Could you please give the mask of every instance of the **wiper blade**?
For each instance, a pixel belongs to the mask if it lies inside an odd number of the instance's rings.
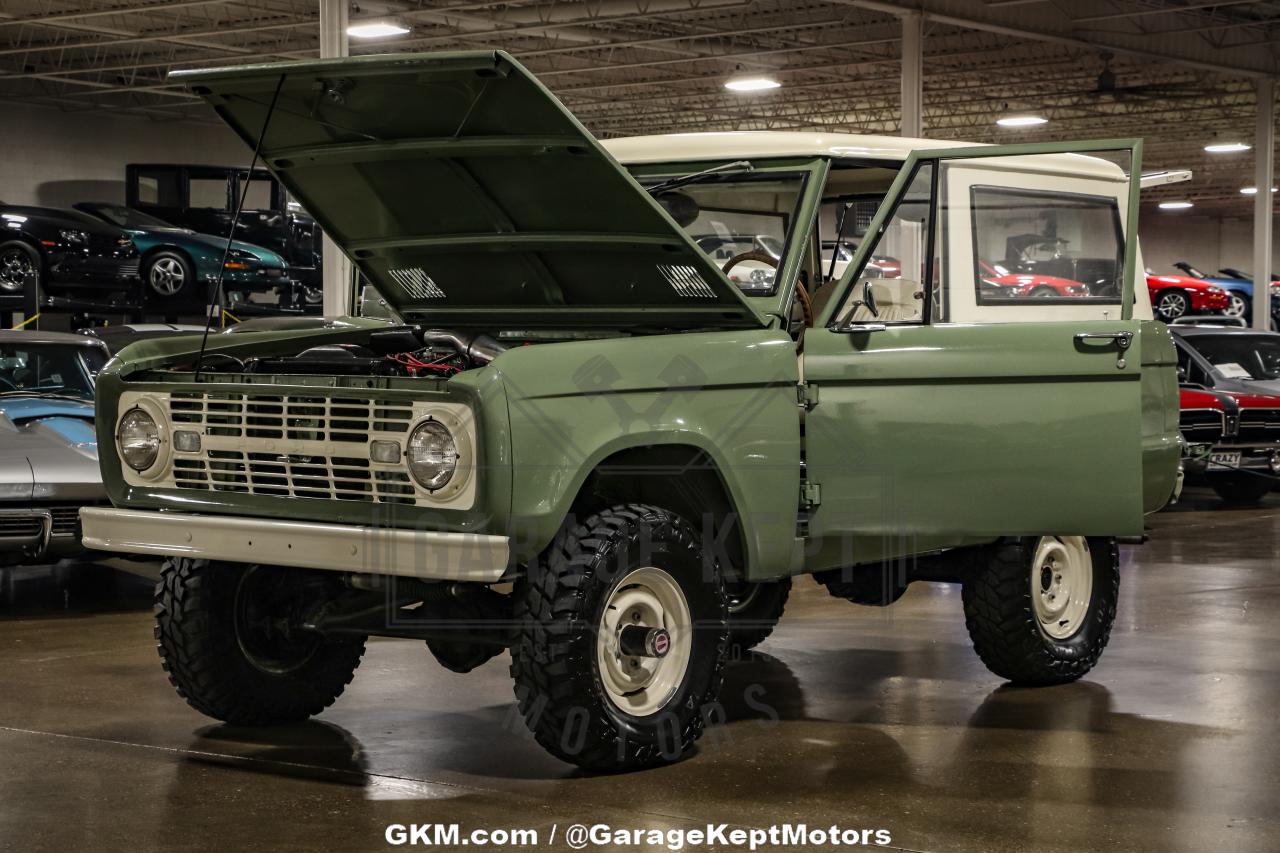
[[[653,195],[683,186],[727,174],[754,171],[754,166],[750,161],[740,160],[726,163],[698,172],[671,179],[646,188],[647,192]]]

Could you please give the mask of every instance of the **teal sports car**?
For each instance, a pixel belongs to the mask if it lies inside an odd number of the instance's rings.
[[[225,238],[180,228],[155,217],[119,204],[82,202],[73,206],[76,210],[89,218],[115,226],[128,232],[140,254],[139,275],[144,285],[143,291],[149,304],[164,307],[181,307],[203,304],[208,297],[208,286],[217,281],[226,248]],[[234,240],[225,262],[223,289],[231,301],[250,292],[265,292],[278,289],[282,300],[289,296],[289,282],[284,259],[272,250]]]

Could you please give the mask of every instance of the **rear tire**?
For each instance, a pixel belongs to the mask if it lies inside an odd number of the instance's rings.
[[[1042,537],[1004,540],[988,549],[987,558],[973,567],[964,581],[962,594],[967,628],[975,649],[988,670],[1018,685],[1039,686],[1067,683],[1079,679],[1095,666],[1108,641],[1116,613],[1119,589],[1118,551],[1114,539],[1074,537]]]
[[[1272,490],[1273,481],[1267,477],[1242,473],[1233,473],[1214,478],[1212,484],[1213,491],[1227,504],[1235,506],[1256,505]]]
[[[561,760],[595,771],[622,771],[673,761],[688,751],[702,733],[722,683],[728,633],[723,575],[718,564],[705,565],[698,536],[684,520],[662,509],[643,505],[619,505],[594,515],[579,525],[568,520],[546,551],[527,570],[515,588],[516,635],[512,649],[511,670],[520,711],[539,744]],[[669,631],[664,657],[628,657],[621,649],[619,632],[623,623]]]
[[[299,722],[317,714],[333,703],[352,679],[364,651],[365,638],[328,638],[304,631],[282,632],[276,625],[302,605],[294,583],[307,575],[299,570],[176,558],[165,561],[155,595],[156,637],[163,666],[177,692],[197,711],[224,722],[246,725],[263,725]]]
[[[0,243],[0,297],[20,297],[26,293],[29,287],[40,285],[42,268],[41,257],[35,249],[23,242],[16,240]]]
[[[762,642],[772,633],[783,614],[792,586],[792,579],[788,577],[777,581],[751,582],[739,582],[726,585],[728,604],[730,659],[739,659]]]
[[[195,288],[195,270],[189,259],[182,253],[170,250],[161,250],[148,257],[142,267],[140,274],[147,300],[162,306],[173,304],[192,298]]]

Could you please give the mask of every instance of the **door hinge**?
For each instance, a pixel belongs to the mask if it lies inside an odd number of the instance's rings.
[[[802,507],[811,508],[820,505],[821,501],[820,484],[805,481],[801,483],[800,499]]]
[[[819,387],[801,381],[797,386],[797,402],[799,407],[807,411],[812,409],[818,404]]]

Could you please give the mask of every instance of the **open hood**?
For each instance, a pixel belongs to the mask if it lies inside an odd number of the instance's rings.
[[[278,98],[262,143],[262,160],[404,318],[452,326],[549,326],[758,327],[766,323],[714,264],[550,92],[508,54],[488,51],[368,57],[176,72],[172,76],[206,99],[251,148],[257,141],[278,86]]]

